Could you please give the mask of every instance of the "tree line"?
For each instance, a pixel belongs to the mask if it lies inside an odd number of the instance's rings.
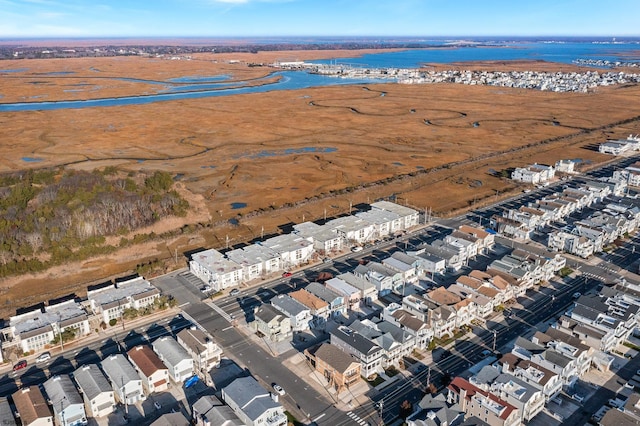
[[[115,247],[105,245],[105,236],[123,235],[140,228],[150,225],[164,217],[186,215],[189,204],[173,188],[173,178],[169,173],[158,171],[151,174],[141,173],[123,173],[112,166],[94,172],[65,170],[61,169],[19,172],[0,176],[0,276],[29,272],[35,272],[60,263],[114,251]]]

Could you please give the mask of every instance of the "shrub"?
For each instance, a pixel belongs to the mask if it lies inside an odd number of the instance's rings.
[[[117,319],[113,318],[109,321],[109,325],[113,327],[114,326],[116,325],[117,321]]]

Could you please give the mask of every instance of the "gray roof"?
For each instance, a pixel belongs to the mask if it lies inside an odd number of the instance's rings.
[[[366,280],[355,275],[351,272],[346,272],[348,273],[341,274],[337,276],[348,284],[362,291],[369,289],[375,289],[375,285]]]
[[[66,322],[72,324],[86,320],[87,316],[81,305],[72,300],[48,306],[43,310],[39,310],[33,311],[26,314],[11,317],[10,321],[10,325],[15,328],[16,334],[21,334],[22,338],[31,337],[25,334],[30,331],[40,330],[35,335],[40,334],[51,330],[51,324]]]
[[[283,318],[288,316],[270,304],[263,304],[255,308],[254,314],[256,319],[260,319],[263,323],[269,323],[278,317]]]
[[[151,423],[150,426],[189,426],[190,424],[187,418],[185,418],[181,411],[174,413],[169,413],[161,415],[158,419]]]
[[[132,381],[141,381],[139,375],[131,364],[123,354],[118,353],[110,356],[102,360],[101,365],[102,369],[109,379],[113,386],[120,388]]]
[[[266,410],[282,407],[272,399],[270,393],[263,388],[253,377],[242,377],[235,380],[222,390],[226,401],[229,399],[235,402],[238,406],[249,419],[254,420],[258,419]]]
[[[207,422],[212,425],[233,426],[246,426],[237,416],[229,406],[224,404],[216,397],[212,395],[206,395],[197,400],[192,407],[192,413],[194,421],[201,417],[203,424]]]
[[[154,350],[160,357],[165,364],[170,364],[166,367],[174,367],[182,361],[186,359],[192,359],[186,350],[172,337],[168,336],[164,336],[155,340],[152,345]]]
[[[331,331],[330,330],[331,339],[336,338],[344,342],[355,349],[362,354],[367,355],[383,350],[378,345],[360,334],[344,326],[340,326]]]
[[[326,286],[317,282],[311,282],[305,289],[324,301],[331,304],[338,298],[343,298],[343,296],[336,292],[327,288]]]
[[[180,331],[176,336],[190,349],[195,353],[201,354],[207,350],[207,344],[212,340],[208,334],[201,330],[195,327],[190,328],[186,328]]]
[[[13,426],[18,425],[14,418],[13,411],[10,406],[7,397],[0,397],[0,419],[2,419],[2,425]]]
[[[494,382],[499,375],[500,377],[500,372],[497,368],[490,365],[486,365],[479,371],[473,379],[472,383],[476,385],[481,384],[490,384]]]
[[[557,365],[563,368],[572,361],[571,359],[554,350],[546,349],[543,354],[544,359],[545,359],[553,364]]]
[[[44,388],[48,398],[51,402],[52,406],[56,412],[62,411],[71,405],[79,404],[82,405],[84,404],[83,400],[70,377],[67,375],[53,376],[44,383]]]
[[[160,292],[148,281],[141,277],[138,277],[130,280],[118,283],[113,286],[107,287],[97,290],[87,292],[87,296],[89,300],[94,300],[97,305],[106,307],[115,304],[117,307],[117,302],[139,294],[152,293],[156,294]]]
[[[309,311],[309,308],[287,294],[281,294],[271,299],[270,303],[277,309],[282,312],[291,316],[295,316],[305,311]]]
[[[532,353],[540,353],[544,351],[545,350],[544,346],[539,345],[528,340],[520,336],[518,336],[515,342],[515,345],[520,347]]]
[[[510,374],[502,373],[495,379],[495,383],[510,384],[516,389],[517,389],[514,394],[511,394],[512,397],[518,400],[523,404],[529,401],[533,394],[540,391],[536,388],[522,380]]]
[[[75,370],[74,374],[74,378],[84,395],[90,400],[91,400],[105,392],[112,392],[112,388],[104,375],[100,370],[96,364],[87,364],[89,365],[84,365]]]

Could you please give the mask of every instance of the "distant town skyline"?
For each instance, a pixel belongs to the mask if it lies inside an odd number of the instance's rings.
[[[593,0],[535,0],[524,2],[509,0],[480,1],[476,0],[459,0],[454,2],[438,0],[155,0],[111,0],[107,1],[71,0],[0,0],[0,38],[165,37],[204,37],[369,36],[590,36],[610,37],[640,36],[638,21],[640,14],[640,0],[615,0],[605,3]]]

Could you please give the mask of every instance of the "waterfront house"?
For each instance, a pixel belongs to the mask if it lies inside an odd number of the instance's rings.
[[[244,247],[228,251],[225,255],[230,261],[242,267],[242,281],[247,282],[259,278],[267,277],[268,275],[282,270],[281,262],[281,258],[279,254],[268,247],[257,244],[252,244]]]
[[[151,306],[160,295],[160,291],[148,281],[141,277],[135,277],[135,278],[119,281],[111,285],[88,291],[87,295],[92,311],[96,314],[102,316],[102,320],[106,325],[112,320],[122,320],[122,316],[124,311],[129,308],[140,309]]]
[[[280,261],[281,267],[285,270],[298,267],[311,261],[314,250],[314,243],[308,239],[296,234],[284,234],[273,237],[258,243],[259,244],[270,249],[275,252],[280,256]]]

